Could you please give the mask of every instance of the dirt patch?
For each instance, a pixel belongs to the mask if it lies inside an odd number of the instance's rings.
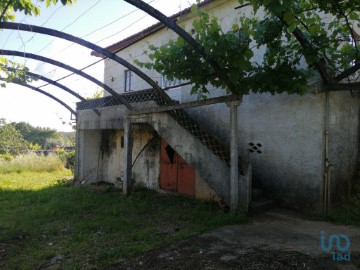
[[[281,211],[274,211],[254,216],[254,221],[250,224],[223,227],[207,234],[179,242],[175,244],[157,249],[134,258],[119,261],[109,269],[202,269],[206,270],[217,269],[245,269],[249,270],[268,269],[288,270],[293,269],[340,269],[345,270],[360,269],[360,229],[347,226],[339,226],[326,222],[305,220]],[[351,262],[334,262],[331,255],[323,252],[320,247],[320,230],[324,230],[328,233],[340,233],[348,235],[351,240]]]
[[[295,270],[300,269],[322,269],[326,270],[337,269],[341,269],[325,256],[319,256],[315,257],[294,251],[273,250],[266,247],[250,248],[244,248],[235,244],[230,244],[217,238],[209,237],[196,237],[188,240],[182,241],[177,244],[150,252],[129,260],[120,261],[110,269],[192,269],[202,269],[206,270],[217,269],[246,269],[250,270],[267,269]]]

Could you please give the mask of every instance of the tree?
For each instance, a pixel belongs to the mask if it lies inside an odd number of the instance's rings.
[[[193,36],[202,53],[180,37],[160,47],[150,46],[148,54],[151,61],[147,63],[137,62],[140,66],[155,70],[171,79],[175,78],[189,81],[194,84],[192,92],[203,95],[208,93],[206,87],[208,83],[234,94],[247,94],[251,92],[292,93],[303,94],[308,90],[308,80],[317,73],[323,84],[329,87],[348,89],[359,86],[357,74],[360,68],[359,23],[360,1],[316,0],[238,0],[242,7],[251,6],[253,10],[253,16],[249,18],[240,17],[234,22],[231,30],[226,32],[222,28],[217,18],[211,17],[205,12],[193,5],[192,12],[199,16],[193,23]],[[253,58],[255,53],[262,56],[257,61]]]
[[[35,145],[37,144],[41,146],[43,148],[45,147],[47,142],[50,138],[54,138],[54,139],[60,136],[57,132],[56,130],[48,128],[39,127],[35,127],[25,122],[21,122],[17,123],[13,122],[14,123],[10,123],[16,128],[14,129],[18,130],[25,140]]]
[[[45,2],[47,7],[53,4],[57,4],[60,0],[37,0],[36,2],[32,0],[25,0],[17,1],[9,0],[0,1],[0,22],[13,21],[15,20],[15,12],[22,12],[26,15],[31,16],[36,16],[40,15],[40,9],[38,6],[38,2]],[[0,72],[4,72],[7,76],[6,82],[10,82],[15,81],[25,83],[31,82],[35,78],[32,78],[26,74],[27,68],[12,61],[10,61],[3,57],[0,57]],[[77,0],[61,0],[60,2],[64,5],[70,5]],[[5,87],[7,83],[1,83],[0,87]],[[15,68],[10,70],[8,67]]]
[[[16,130],[14,126],[6,123],[5,119],[1,118],[0,121],[0,154],[7,154],[16,155],[28,149],[26,140],[22,137],[21,133],[17,130]]]
[[[58,4],[56,3],[60,1],[58,0],[39,0],[34,3],[34,1],[30,0],[26,0],[16,1],[10,0],[6,1],[6,0],[0,2],[0,11],[1,9],[0,21],[14,21],[15,19],[15,12],[22,12],[26,15],[31,16],[36,16],[40,15],[40,10],[38,6],[38,2],[45,2],[47,7],[51,5],[52,4]],[[61,0],[62,5],[70,5],[76,1],[77,0]]]

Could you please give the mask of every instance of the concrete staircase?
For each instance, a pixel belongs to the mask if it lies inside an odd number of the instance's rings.
[[[175,151],[181,155],[184,160],[197,171],[197,172],[218,195],[228,204],[230,200],[230,151],[229,147],[222,143],[220,139],[211,133],[193,119],[182,109],[178,109],[160,113],[149,113],[141,115],[135,115],[131,116],[131,123],[144,123],[152,125],[160,136],[168,142]],[[239,158],[239,208],[244,211],[248,210],[251,200],[251,168],[249,164],[242,163]],[[163,105],[163,101],[159,96],[153,99],[158,105]]]
[[[222,141],[194,120],[182,109],[178,109],[160,113],[133,114],[129,116],[131,123],[139,123],[150,124],[159,134],[164,139],[175,149],[189,165],[193,167],[203,180],[228,204],[230,200],[230,150],[228,146],[222,143]],[[247,211],[250,205],[251,197],[251,168],[250,164],[242,163],[239,158],[239,208],[243,211]],[[150,101],[153,105],[157,106],[168,104],[169,97],[157,94],[154,90],[144,90],[121,95],[135,107],[140,107]],[[78,104],[78,110],[111,106],[117,105],[121,105],[121,101],[112,97],[106,97],[101,99],[84,102]]]

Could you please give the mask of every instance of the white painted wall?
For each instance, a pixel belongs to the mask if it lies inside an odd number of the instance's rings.
[[[282,94],[273,96],[269,94],[250,94],[245,97],[239,108],[239,150],[243,159],[251,161],[253,166],[254,184],[266,190],[279,200],[294,207],[302,208],[306,206],[320,208],[324,167],[325,93],[316,93],[312,92],[304,96]],[[349,181],[355,171],[358,143],[359,105],[358,101],[352,98],[349,93],[331,93],[330,102],[331,123],[330,136],[330,161],[336,164],[332,171],[332,180],[338,187]],[[224,103],[190,109],[187,111],[198,121],[227,143],[229,142],[229,110]],[[165,28],[116,54],[131,62],[135,59],[146,61],[144,53],[149,44],[159,45],[164,44],[170,39],[175,39],[176,35],[170,30]],[[225,29],[230,28],[233,19],[241,15],[250,15],[250,8],[245,8],[238,10],[233,9],[239,4],[236,0],[220,0],[206,6],[209,12],[215,14],[221,21]],[[124,68],[108,59],[105,62],[105,83],[109,85],[119,93],[123,93],[124,81]],[[196,100],[195,96],[189,96],[190,86],[169,91],[169,94],[181,102]],[[158,158],[156,154],[153,160],[143,160],[135,166],[135,171],[139,170],[136,166],[148,168],[154,167],[154,172],[149,170],[150,179],[154,179],[158,169],[157,165]],[[133,79],[134,91],[149,88],[147,84],[134,75]],[[189,29],[193,15],[185,15],[178,21]],[[143,71],[160,84],[161,80],[161,74],[143,69]],[[258,148],[262,153],[250,153],[250,143],[263,145]],[[212,97],[222,95],[225,91],[210,88]],[[155,182],[148,182],[143,182],[147,186],[153,186]]]

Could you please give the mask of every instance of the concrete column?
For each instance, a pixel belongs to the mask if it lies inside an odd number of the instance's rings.
[[[83,179],[83,167],[84,155],[83,151],[84,147],[84,131],[77,128],[76,131],[76,138],[75,136],[76,144],[75,146],[76,148],[75,155],[76,153],[75,159],[75,163],[74,180],[79,184]]]
[[[133,137],[133,133],[130,119],[124,117],[124,168],[123,189],[123,193],[127,195],[131,193],[132,187],[132,157]]]
[[[236,213],[239,209],[239,180],[238,159],[238,133],[237,112],[238,106],[242,101],[233,101],[226,104],[230,107],[230,166],[230,211]]]

